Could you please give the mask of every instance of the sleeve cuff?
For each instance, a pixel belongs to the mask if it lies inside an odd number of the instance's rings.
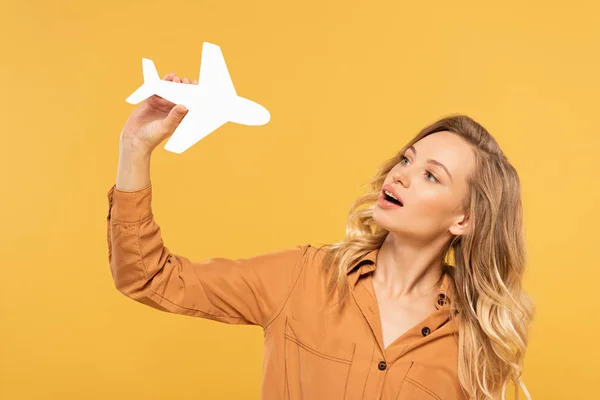
[[[152,183],[144,188],[131,192],[127,192],[116,189],[116,184],[114,184],[107,194],[109,205],[108,219],[121,222],[138,222],[146,218],[152,214],[151,206],[152,192]]]

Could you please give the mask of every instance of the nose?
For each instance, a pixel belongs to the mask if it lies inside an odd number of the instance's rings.
[[[395,182],[399,182],[402,186],[407,187],[411,186],[410,185],[410,173],[409,173],[407,168],[405,166],[404,168],[400,168],[395,171],[393,175],[393,178]]]

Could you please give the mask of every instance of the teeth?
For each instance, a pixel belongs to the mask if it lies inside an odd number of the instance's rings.
[[[399,201],[392,193],[386,190],[383,192],[389,196],[397,200],[398,201]]]

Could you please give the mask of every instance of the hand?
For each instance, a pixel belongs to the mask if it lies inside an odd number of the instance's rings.
[[[145,100],[131,113],[121,132],[121,146],[130,151],[142,154],[149,154],[165,139],[171,136],[188,111],[183,105],[177,105],[157,95],[153,95]],[[198,80],[191,81],[186,77],[181,79],[173,73],[169,73],[162,80],[188,84],[198,84]]]

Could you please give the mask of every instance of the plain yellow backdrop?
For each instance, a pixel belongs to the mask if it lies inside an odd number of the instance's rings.
[[[46,399],[258,399],[261,384],[262,332],[258,327],[233,326],[156,311],[124,297],[114,288],[107,259],[106,220],[108,209],[106,194],[116,178],[120,129],[134,107],[124,100],[142,82],[141,57],[153,59],[162,78],[169,72],[197,79],[203,41],[220,45],[238,93],[264,105],[272,114],[271,122],[261,128],[227,124],[179,156],[158,148],[152,159],[153,209],[167,246],[174,252],[198,260],[215,256],[242,257],[305,243],[319,244],[343,239],[348,208],[378,167],[422,127],[449,113],[466,113],[481,123],[496,137],[522,178],[529,262],[524,284],[536,302],[537,310],[523,376],[534,399],[592,399],[597,393],[600,264],[598,260],[600,185],[599,153],[600,27],[597,22],[600,6],[592,2],[505,2],[499,7],[478,2],[326,1],[107,1],[5,1],[0,14],[1,157],[0,398],[8,400]]]

